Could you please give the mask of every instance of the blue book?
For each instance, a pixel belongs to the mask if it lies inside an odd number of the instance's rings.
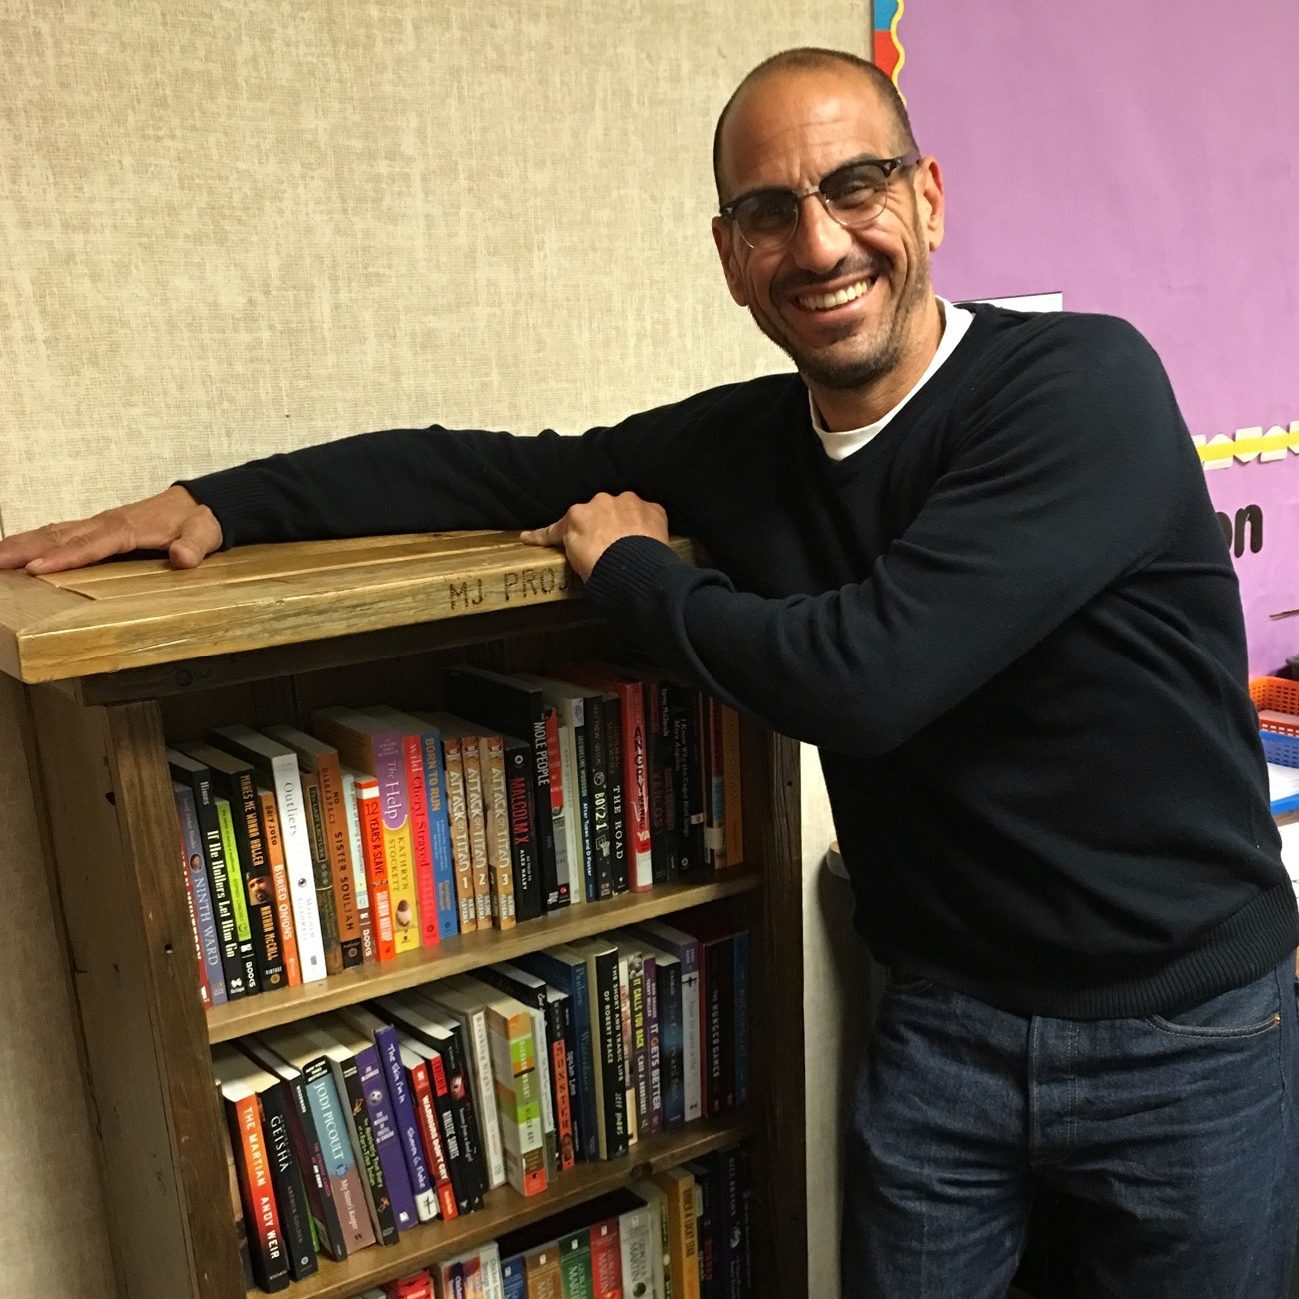
[[[585,957],[561,947],[524,954],[515,959],[519,966],[568,994],[572,1019],[576,1032],[575,1053],[578,1072],[578,1092],[580,1108],[578,1130],[581,1140],[581,1157],[585,1160],[597,1160],[599,1156],[595,1077],[596,1059],[591,1029],[589,988]]]
[[[440,940],[459,933],[456,882],[449,823],[445,767],[442,752],[441,736],[438,729],[426,725],[421,735],[425,775],[435,891],[437,900],[437,921]]]
[[[502,1260],[500,1265],[503,1285],[503,1299],[527,1299],[527,1283],[524,1254],[520,1254]]]

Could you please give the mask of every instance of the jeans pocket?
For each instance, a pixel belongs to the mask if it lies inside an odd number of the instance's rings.
[[[1231,989],[1186,1010],[1163,1015],[1155,1014],[1147,1017],[1147,1022],[1161,1031],[1181,1036],[1220,1040],[1251,1037],[1279,1028],[1281,1021],[1280,995],[1275,974],[1271,973],[1241,988]]]
[[[888,971],[885,986],[885,993],[899,994],[918,993],[930,990],[934,986],[933,981],[926,977],[914,975],[891,967]]]

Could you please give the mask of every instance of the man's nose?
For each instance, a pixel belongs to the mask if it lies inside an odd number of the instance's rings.
[[[819,195],[815,192],[801,199],[798,224],[792,242],[792,250],[795,261],[802,269],[823,272],[828,271],[841,261],[850,249],[852,241],[851,234],[830,215]]]

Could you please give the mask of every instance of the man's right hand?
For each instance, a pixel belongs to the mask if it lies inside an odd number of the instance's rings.
[[[111,556],[138,550],[167,550],[172,567],[183,569],[194,568],[222,545],[222,531],[214,513],[179,485],[153,496],[79,520],[50,524],[0,541],[0,569],[24,568],[35,576],[90,565]]]

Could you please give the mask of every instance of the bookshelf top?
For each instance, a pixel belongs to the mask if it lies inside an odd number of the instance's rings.
[[[0,571],[0,670],[28,684],[63,681],[217,656],[225,656],[569,600],[580,595],[581,585],[558,551],[522,545],[516,532],[466,532],[408,535],[243,547],[214,555],[196,570],[174,571],[164,558],[115,562],[40,578]],[[675,538],[671,545],[684,559],[694,559],[691,542]]]

